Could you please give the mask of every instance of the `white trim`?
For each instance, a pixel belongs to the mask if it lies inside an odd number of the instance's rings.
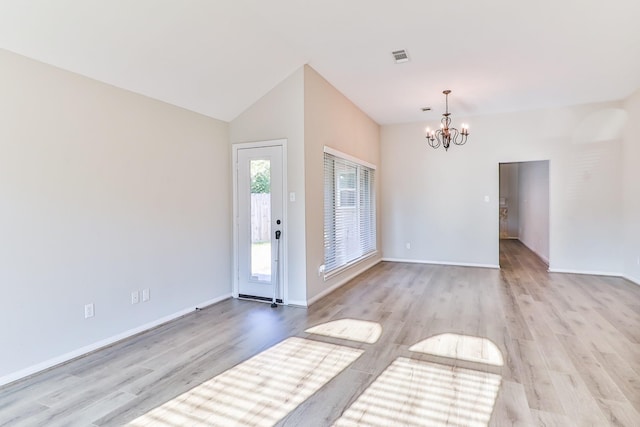
[[[332,270],[323,275],[324,282],[344,272],[345,270],[350,269],[359,264],[369,260],[370,258],[378,256],[379,252],[377,249],[363,256],[351,261],[350,262]]]
[[[306,301],[302,300],[289,300],[289,304],[287,305],[292,306],[304,307],[306,308],[308,306]]]
[[[260,148],[278,146],[284,146],[287,142],[286,137],[281,139],[269,140],[260,141],[242,142],[231,143],[234,150],[241,149]]]
[[[594,271],[586,270],[559,269],[555,268],[549,268],[548,271],[550,273],[576,274],[583,275],[605,276],[614,277],[625,277],[621,273],[613,272]]]
[[[471,263],[449,262],[441,261],[423,260],[409,259],[387,258],[383,258],[382,261],[391,262],[411,263],[436,265],[451,266],[472,267],[479,268],[483,268],[500,269],[500,265],[488,264]]]
[[[140,333],[144,332],[178,318],[193,312],[197,309],[200,309],[214,304],[229,298],[231,298],[231,294],[225,294],[221,296],[204,302],[195,306],[187,308],[177,312],[161,318],[94,343],[42,362],[4,376],[0,378],[0,386],[5,385],[72,360],[101,349]]]
[[[538,251],[534,249],[518,238],[518,241],[521,243],[532,252],[539,258],[544,261],[547,265],[548,267],[550,263],[549,260],[549,259],[541,255]]]
[[[307,302],[307,306],[310,306],[322,298],[344,285],[351,280],[357,276],[363,273],[369,269],[373,267],[382,261],[381,258],[371,264],[368,264],[348,275],[329,288],[326,289],[311,298]]]
[[[634,284],[640,286],[640,279],[637,279],[627,275],[620,276]]]
[[[233,275],[232,298],[238,298],[239,293],[238,234],[238,225],[237,174],[238,149],[261,148],[279,146],[282,148],[282,191],[283,207],[282,218],[283,223],[282,232],[284,236],[281,243],[282,252],[280,265],[281,273],[278,278],[281,283],[279,283],[282,293],[281,297],[284,306],[289,304],[288,299],[289,290],[288,281],[288,203],[289,198],[287,173],[288,169],[287,158],[287,139],[282,139],[248,142],[232,143],[232,187],[233,211],[232,215],[233,221],[233,229],[232,233],[233,241],[233,250],[232,254],[233,264]]]
[[[356,163],[369,168],[376,170],[376,165],[367,162],[363,160],[340,151],[324,145],[324,152],[351,162]]]

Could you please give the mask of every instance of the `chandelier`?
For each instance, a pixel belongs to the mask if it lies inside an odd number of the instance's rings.
[[[467,142],[467,138],[469,134],[468,125],[463,123],[459,132],[457,128],[450,127],[451,121],[450,114],[448,110],[448,96],[451,92],[451,90],[444,90],[446,102],[446,111],[443,115],[441,122],[440,129],[433,131],[428,128],[426,130],[426,138],[430,146],[436,149],[442,144],[446,151],[447,151],[452,142],[456,145],[463,145]]]

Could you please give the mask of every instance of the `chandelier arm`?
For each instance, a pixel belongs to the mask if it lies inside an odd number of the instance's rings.
[[[454,144],[459,145],[464,145],[467,141],[468,134],[464,133],[459,133],[459,135],[458,136],[458,132],[456,129],[456,136],[454,140]],[[460,136],[460,138],[457,137]]]
[[[457,145],[462,145],[458,143],[460,132],[455,128],[450,128],[451,135],[451,139],[453,143]]]

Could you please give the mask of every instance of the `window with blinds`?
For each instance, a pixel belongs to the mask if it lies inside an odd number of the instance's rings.
[[[325,147],[324,160],[324,265],[325,277],[368,256],[376,251],[376,221],[374,181],[375,175],[375,166]]]

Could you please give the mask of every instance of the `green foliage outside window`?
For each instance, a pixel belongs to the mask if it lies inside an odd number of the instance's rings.
[[[270,193],[270,160],[252,160],[251,163],[251,193],[255,194],[258,193]]]

